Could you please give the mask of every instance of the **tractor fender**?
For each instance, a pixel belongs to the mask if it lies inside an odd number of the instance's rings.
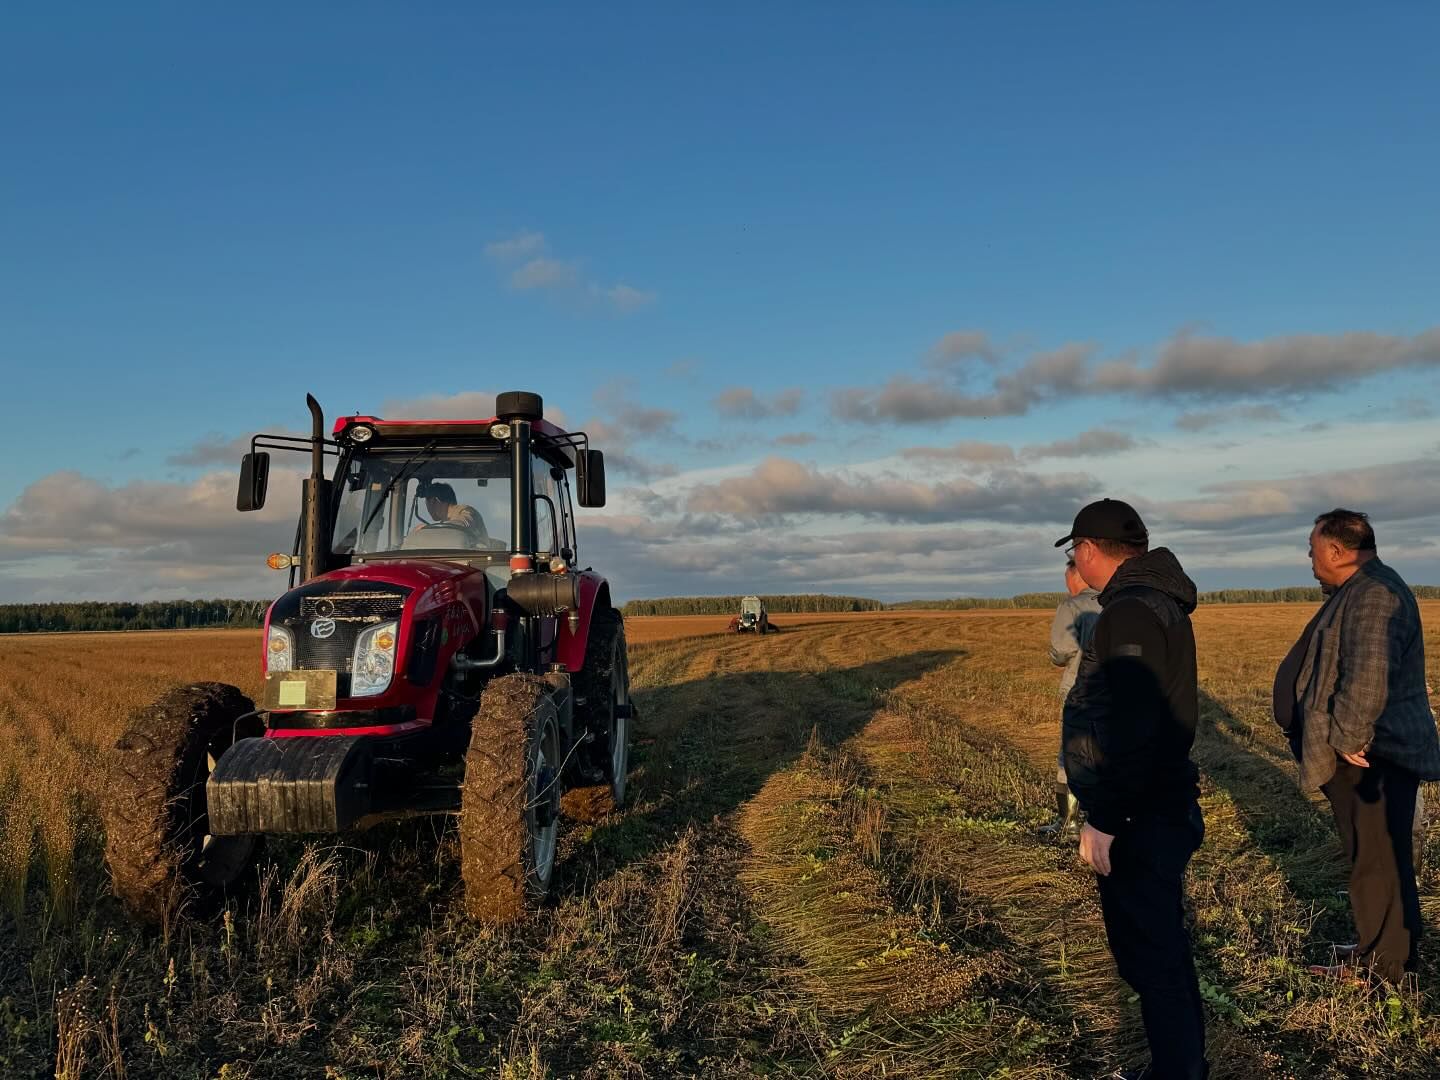
[[[598,574],[588,570],[577,573],[578,620],[573,626],[567,618],[561,618],[556,646],[556,660],[572,673],[580,671],[584,664],[592,620],[597,607],[607,607],[611,605],[608,583]]]

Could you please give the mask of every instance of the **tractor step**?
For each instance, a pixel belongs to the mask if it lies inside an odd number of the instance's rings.
[[[350,830],[372,810],[372,742],[364,736],[319,736],[239,739],[220,757],[206,784],[209,827],[211,835],[325,833]]]

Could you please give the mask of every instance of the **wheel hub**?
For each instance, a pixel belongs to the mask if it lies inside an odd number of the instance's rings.
[[[555,770],[546,762],[537,771],[537,783],[535,815],[536,824],[539,829],[548,829],[555,821],[558,815],[558,795]]]

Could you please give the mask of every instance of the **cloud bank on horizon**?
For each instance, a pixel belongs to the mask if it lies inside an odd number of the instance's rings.
[[[582,512],[581,560],[608,573],[621,597],[761,591],[847,592],[889,599],[1011,593],[1056,587],[1058,558],[1051,545],[1081,504],[1107,494],[1139,505],[1157,542],[1173,547],[1203,587],[1287,585],[1306,582],[1305,537],[1314,514],[1340,504],[1372,513],[1385,555],[1418,580],[1440,579],[1440,545],[1433,534],[1440,481],[1429,408],[1440,367],[1440,327],[1408,336],[1373,331],[1292,335],[1249,341],[1183,332],[1147,351],[1110,355],[1098,345],[1076,343],[1039,351],[1010,348],[973,329],[947,332],[913,358],[876,358],[877,379],[859,386],[837,372],[834,386],[735,386],[722,364],[687,359],[657,379],[609,379],[587,393],[546,392],[548,413],[587,431],[610,460],[612,499],[606,511]],[[274,594],[280,579],[263,568],[264,554],[290,546],[301,464],[278,461],[270,502],[260,515],[234,511],[235,466],[249,433],[224,432],[190,446],[164,447],[172,476],[111,483],[72,469],[35,475],[0,513],[0,601]],[[447,418],[490,415],[495,393],[487,388],[381,399],[380,415]],[[543,257],[544,239],[528,232],[491,245],[488,257],[523,270]],[[978,429],[1017,414],[1029,417],[1041,440],[975,438]],[[709,389],[688,412],[668,390],[678,381]]]

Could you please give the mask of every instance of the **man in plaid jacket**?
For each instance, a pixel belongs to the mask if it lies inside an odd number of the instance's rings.
[[[1440,779],[1440,739],[1428,701],[1422,628],[1415,596],[1398,574],[1378,558],[1374,532],[1365,514],[1338,508],[1317,518],[1309,540],[1312,571],[1329,596],[1281,667],[1275,685],[1276,716],[1299,760],[1301,787],[1322,790],[1329,799],[1351,868],[1349,890],[1359,940],[1351,959],[1393,983],[1414,969],[1422,926],[1411,838],[1419,782]]]

